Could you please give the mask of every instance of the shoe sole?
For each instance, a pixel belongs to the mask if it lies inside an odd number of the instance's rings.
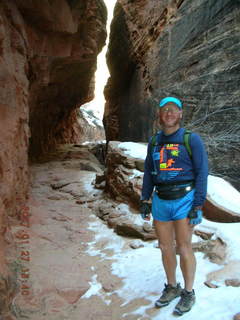
[[[173,311],[173,315],[176,316],[182,316],[184,313],[176,309]]]
[[[160,304],[155,303],[155,307],[157,308],[161,308],[166,306],[169,305],[170,302],[168,302],[164,304],[162,303],[158,303]]]
[[[169,301],[165,303],[161,303],[160,300],[158,304],[156,301],[155,306],[157,308],[159,308],[167,306],[174,300],[176,300],[174,299],[181,297],[179,296],[181,295],[177,296],[170,301]]]
[[[178,310],[180,309],[176,309],[173,311],[173,315],[177,316],[181,316],[186,313],[190,311],[192,309],[190,308],[189,310],[183,311]]]
[[[173,314],[173,315],[180,316],[181,316],[186,313],[190,311],[194,305],[195,303],[195,299],[192,305],[188,310],[182,311],[177,308],[174,309]]]

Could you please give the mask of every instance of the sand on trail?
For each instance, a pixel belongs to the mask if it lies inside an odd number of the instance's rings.
[[[103,192],[94,188],[93,184],[97,173],[103,169],[86,147],[82,146],[64,145],[55,152],[46,156],[41,162],[31,165],[31,187],[28,208],[24,209],[25,218],[29,220],[29,225],[24,224],[14,226],[14,233],[18,235],[16,239],[18,256],[16,260],[18,275],[19,292],[14,299],[13,312],[17,319],[46,320],[58,320],[67,319],[72,320],[91,319],[108,320],[121,319],[125,314],[133,311],[146,303],[146,299],[136,299],[124,305],[124,301],[117,295],[116,290],[121,287],[121,279],[111,273],[111,266],[114,261],[112,250],[106,250],[101,242],[94,242],[94,232],[89,226],[93,222],[103,223],[94,213],[97,202],[103,197]],[[100,286],[98,293],[91,292],[91,285],[95,283],[95,287]],[[104,253],[104,257],[90,253],[95,249]],[[139,315],[128,315],[127,320],[139,319]],[[128,239],[124,239],[125,243],[122,250],[128,246]]]

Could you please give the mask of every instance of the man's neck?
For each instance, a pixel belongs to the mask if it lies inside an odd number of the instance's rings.
[[[180,127],[179,124],[178,126],[170,127],[165,128],[167,127],[163,127],[163,129],[162,129],[165,135],[170,135],[176,132]]]

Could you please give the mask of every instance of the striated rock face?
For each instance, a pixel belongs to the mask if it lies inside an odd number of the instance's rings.
[[[239,62],[240,45],[238,40],[240,36],[239,24],[240,16],[240,6],[238,1],[224,0],[218,1],[210,0],[196,0],[192,1],[178,0],[166,0],[162,1],[148,0],[131,1],[125,0],[118,0],[111,32],[108,60],[111,74],[105,93],[107,101],[104,121],[106,130],[107,140],[134,141],[147,141],[149,137],[156,129],[156,122],[152,128],[155,117],[156,107],[159,99],[166,95],[175,95],[183,100],[185,113],[184,122],[185,126],[200,133],[205,140],[210,157],[211,172],[221,174],[239,188],[239,134],[240,100],[239,87],[240,83]]]

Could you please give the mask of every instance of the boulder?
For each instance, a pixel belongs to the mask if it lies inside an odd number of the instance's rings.
[[[212,221],[219,222],[229,222],[227,223],[234,222],[240,222],[240,214],[237,213],[221,206],[214,201],[214,200],[209,197],[207,197],[207,199],[204,205],[203,211],[206,218]]]
[[[143,172],[138,170],[141,168],[143,170],[144,160],[127,155],[122,148],[119,147],[120,142],[115,141],[111,141],[108,145],[108,149],[106,161],[106,170],[105,174],[106,180],[106,191],[110,193],[113,198],[119,201],[123,201],[137,208],[139,204],[139,201],[141,193],[142,182]]]
[[[152,240],[157,238],[153,227],[151,223],[144,222],[138,213],[128,205],[115,201],[108,199],[99,202],[96,209],[97,212],[97,216],[107,223],[110,228],[113,228],[116,233],[122,236],[128,237],[145,240]]]
[[[219,264],[223,264],[226,258],[227,254],[227,245],[219,238],[215,239],[217,240],[207,240],[195,242],[193,242],[192,246],[194,251],[197,252],[199,251],[204,253],[204,257],[208,258],[211,262]]]

